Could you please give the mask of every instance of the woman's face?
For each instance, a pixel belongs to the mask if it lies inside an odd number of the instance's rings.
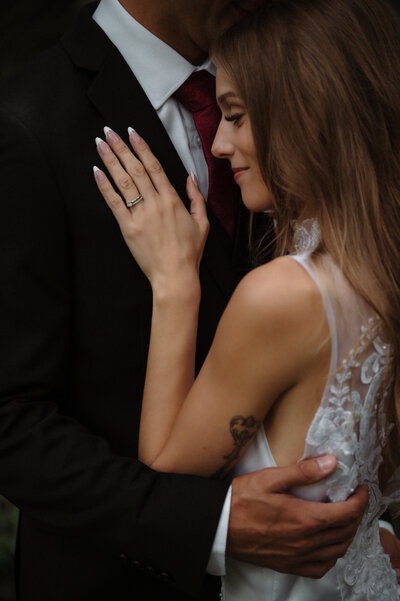
[[[230,161],[235,180],[241,190],[243,203],[250,211],[261,212],[272,208],[272,195],[263,180],[259,166],[250,120],[244,103],[234,85],[224,70],[218,66],[216,80],[217,100],[222,112],[222,117],[212,148],[213,155],[219,158],[226,158]]]

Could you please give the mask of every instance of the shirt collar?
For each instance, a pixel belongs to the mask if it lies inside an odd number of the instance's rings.
[[[119,51],[129,66],[145,92],[154,108],[158,110],[186,80],[195,71],[206,70],[215,75],[215,68],[209,57],[201,66],[194,66],[172,48],[154,35],[133,18],[122,6],[118,0],[102,0],[94,13],[93,18],[103,30]]]

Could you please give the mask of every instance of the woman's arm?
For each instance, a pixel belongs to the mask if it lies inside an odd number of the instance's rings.
[[[156,470],[209,475],[222,475],[234,465],[255,434],[259,425],[276,399],[297,382],[314,353],[319,335],[310,336],[310,320],[321,322],[322,303],[317,287],[296,263],[284,257],[251,272],[239,285],[222,319],[210,352],[196,381],[192,386],[199,291],[197,278],[198,254],[192,246],[197,226],[193,229],[193,222],[205,219],[198,189],[188,180],[188,193],[195,208],[195,215],[189,216],[144,141],[131,138],[134,148],[146,169],[138,169],[138,163],[121,140],[111,144],[133,183],[124,186],[123,193],[126,199],[142,194],[145,200],[131,210],[127,209],[105,178],[97,179],[101,191],[117,217],[126,242],[151,282],[153,289],[153,319],[140,433],[140,459]],[[121,165],[110,152],[106,153],[99,146],[99,151],[114,181],[121,181]]]
[[[153,288],[153,308],[150,341],[139,435],[139,459],[151,467],[166,444],[183,403],[194,381],[194,368],[200,292],[198,281],[194,279],[193,283],[187,282],[183,285],[172,286],[171,290],[159,292]]]
[[[204,202],[194,177],[189,177],[187,182],[188,194],[191,200],[190,215],[170,184],[159,163],[143,140],[132,134],[131,138],[142,163],[138,161],[121,139],[113,132],[106,137],[109,145],[98,139],[97,143],[99,154],[126,202],[142,194],[144,199],[129,210],[103,173],[95,168],[95,176],[99,189],[116,217],[128,246],[140,266],[151,282],[153,295],[152,323],[141,419],[139,446],[139,456],[144,463],[151,465],[165,444],[182,403],[193,383],[198,315],[201,294],[198,270],[209,227]]]
[[[168,471],[223,476],[233,467],[245,450],[276,400],[299,382],[308,368],[321,337],[321,316],[322,304],[314,285],[299,265],[289,258],[281,258],[252,272],[241,281],[220,321],[211,349],[199,374],[182,403],[167,442],[150,467],[159,471]],[[313,334],[309,332],[314,323]]]

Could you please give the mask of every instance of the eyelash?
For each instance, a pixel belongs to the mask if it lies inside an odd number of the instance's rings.
[[[244,113],[237,113],[227,116],[225,116],[225,120],[228,122],[232,122],[236,125],[238,125],[241,118],[243,117]]]

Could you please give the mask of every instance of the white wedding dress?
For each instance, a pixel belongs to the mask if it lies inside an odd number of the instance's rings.
[[[222,599],[228,601],[400,601],[399,587],[388,557],[380,544],[378,519],[390,501],[400,499],[399,469],[384,492],[379,489],[378,472],[382,460],[381,445],[385,437],[383,425],[384,406],[377,413],[375,397],[387,360],[389,348],[376,333],[377,328],[375,315],[369,306],[357,295],[329,256],[324,256],[316,267],[309,253],[318,242],[318,226],[315,221],[307,220],[298,229],[296,248],[299,252],[291,257],[300,264],[319,287],[327,316],[331,337],[331,357],[330,372],[320,406],[315,415],[307,434],[303,458],[319,456],[328,453],[338,458],[338,470],[321,484],[292,491],[298,496],[312,500],[344,501],[361,483],[369,486],[369,504],[354,540],[344,557],[320,580],[288,575],[227,558],[226,575],[222,581]],[[233,474],[237,475],[276,465],[262,426],[255,439],[234,469]]]

